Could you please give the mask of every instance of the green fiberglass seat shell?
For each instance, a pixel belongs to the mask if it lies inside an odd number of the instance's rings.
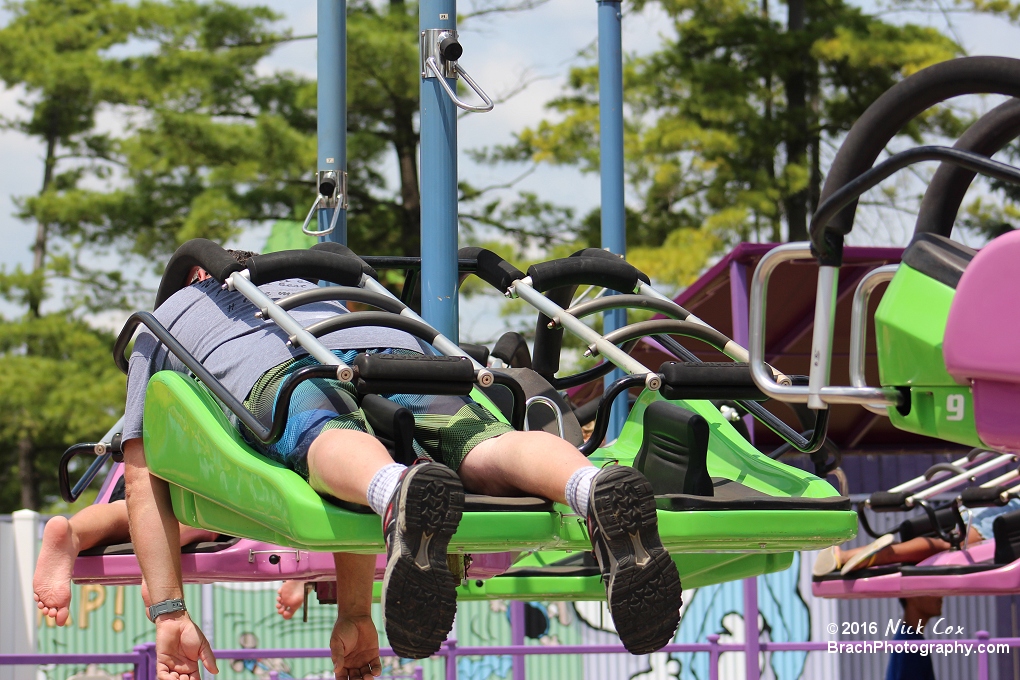
[[[222,413],[221,408],[200,384],[173,372],[161,372],[150,381],[146,397],[145,428],[146,456],[152,472],[170,482],[175,513],[184,524],[309,550],[378,553],[384,549],[379,518],[343,509],[316,494],[298,475],[266,459],[247,447]],[[856,517],[829,484],[808,473],[775,461],[753,450],[708,402],[689,402],[710,421],[714,438],[707,462],[712,477],[791,502],[788,508],[761,510],[728,510],[713,503],[702,509],[658,511],[661,537],[668,550],[680,552],[778,552],[825,547],[851,538],[856,530]],[[452,552],[492,552],[547,549],[590,550],[584,522],[559,505],[554,511],[466,512],[450,548]],[[640,444],[642,411],[659,396],[649,392],[639,399],[621,436],[613,446],[600,449],[592,461],[599,464],[615,461],[625,464],[632,462]]]

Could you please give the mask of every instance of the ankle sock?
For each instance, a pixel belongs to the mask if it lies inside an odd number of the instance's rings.
[[[593,480],[600,470],[597,466],[579,468],[570,476],[565,489],[565,497],[569,506],[581,517],[587,517],[589,496]]]
[[[376,472],[369,484],[367,494],[368,503],[372,510],[380,516],[384,516],[388,504],[393,495],[402,474],[407,467],[396,462],[383,467]]]

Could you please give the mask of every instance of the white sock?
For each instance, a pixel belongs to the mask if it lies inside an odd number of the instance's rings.
[[[396,463],[391,463],[378,470],[371,480],[367,490],[367,498],[369,506],[380,516],[384,516],[388,504],[397,486],[399,480],[406,466]]]
[[[565,495],[568,505],[581,517],[587,517],[589,496],[593,479],[601,469],[597,467],[592,466],[580,468],[572,474],[567,483],[565,490]]]

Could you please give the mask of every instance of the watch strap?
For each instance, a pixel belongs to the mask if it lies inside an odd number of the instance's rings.
[[[176,599],[170,599],[151,605],[148,609],[149,619],[154,622],[160,615],[182,611],[187,611],[183,599],[178,598]]]

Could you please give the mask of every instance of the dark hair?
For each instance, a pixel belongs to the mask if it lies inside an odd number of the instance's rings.
[[[258,256],[259,252],[244,250],[226,249],[226,252],[235,258],[238,263],[244,265],[248,259]]]
[[[907,599],[905,598],[898,598],[899,601],[904,610],[906,609],[907,605]]]

